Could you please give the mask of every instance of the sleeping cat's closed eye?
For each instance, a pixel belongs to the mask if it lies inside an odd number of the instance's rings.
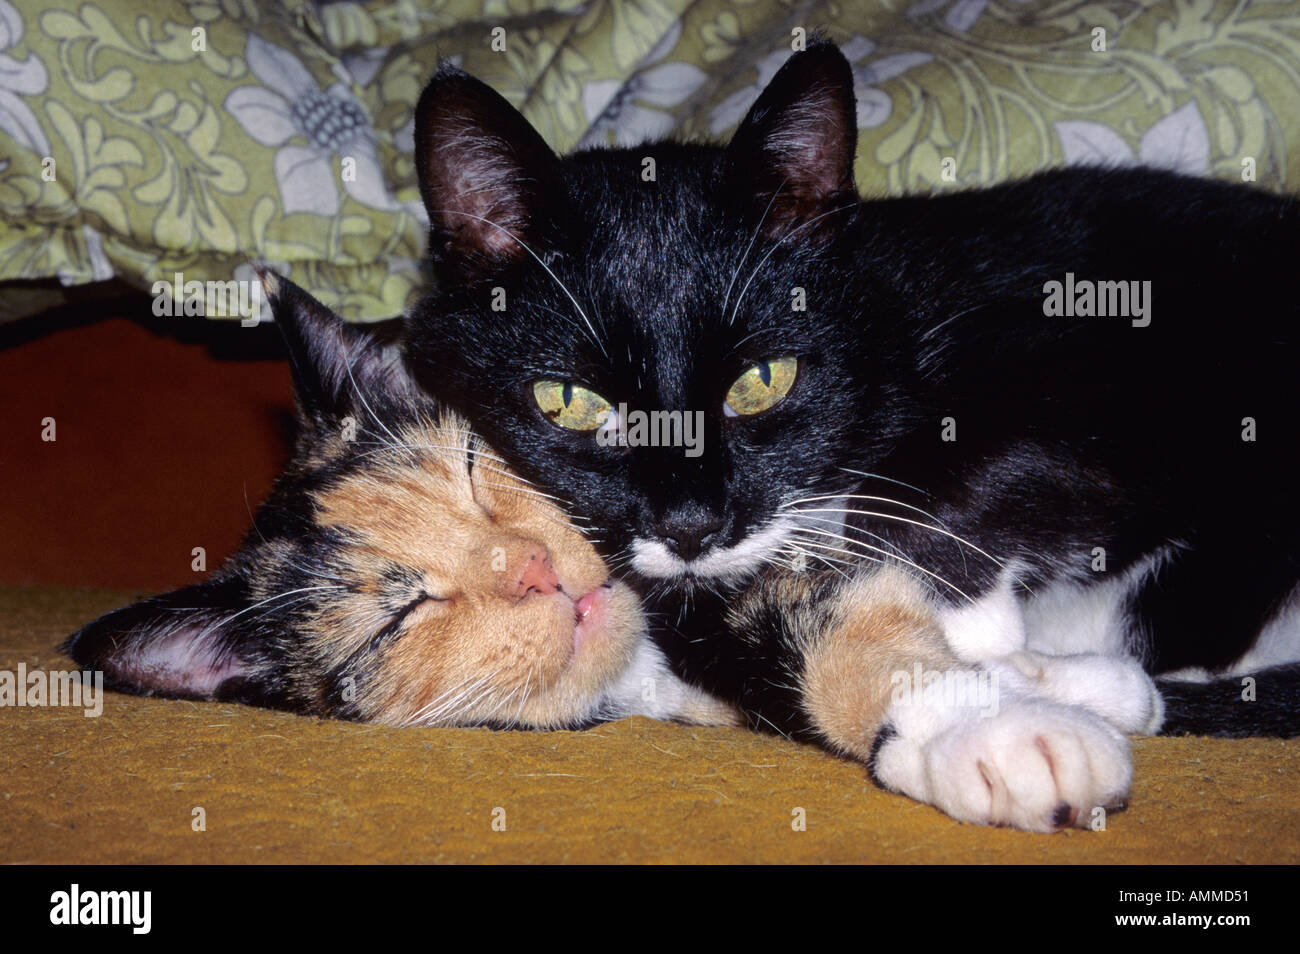
[[[417,610],[428,609],[440,604],[446,604],[450,602],[450,597],[435,596],[427,592],[421,592],[403,607],[399,615],[399,619],[405,619]]]

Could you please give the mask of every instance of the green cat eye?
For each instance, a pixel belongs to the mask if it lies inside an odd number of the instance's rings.
[[[741,374],[731,386],[726,396],[726,410],[736,416],[751,416],[768,410],[785,398],[794,383],[798,364],[797,357],[786,356],[758,362]]]
[[[606,422],[612,410],[612,405],[597,393],[568,381],[539,380],[533,383],[533,393],[535,400],[545,416],[553,422],[566,429],[583,432],[596,430]]]

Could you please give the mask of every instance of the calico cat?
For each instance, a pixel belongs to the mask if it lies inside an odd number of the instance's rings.
[[[735,724],[735,710],[674,678],[646,634],[637,599],[626,585],[612,580],[594,549],[547,498],[513,476],[457,416],[441,411],[408,383],[389,336],[396,328],[354,329],[284,278],[262,272],[268,299],[288,344],[301,429],[292,459],[262,507],[244,544],[209,580],[108,613],[75,633],[62,648],[84,667],[103,670],[110,687],[151,695],[244,702],[312,715],[397,725],[481,725],[541,728],[575,727],[632,713],[704,724]]]
[[[816,632],[794,638],[775,617],[762,633],[718,633],[759,574],[774,566],[852,571],[870,560],[902,565],[929,587],[953,654],[1070,693],[1107,695],[1130,731],[1157,731],[1166,716],[1148,674],[1185,677],[1244,673],[1300,660],[1300,498],[1293,492],[1300,301],[1300,205],[1292,198],[1150,170],[1071,169],[977,191],[864,201],[854,185],[855,114],[851,68],[835,46],[820,41],[793,55],[761,94],[727,147],[666,142],[556,156],[523,117],[489,87],[448,65],[438,71],[416,107],[416,160],[438,286],[415,308],[404,358],[421,386],[467,416],[510,465],[589,523],[607,560],[652,602],[655,638],[684,679],[741,706],[751,724],[822,740],[867,759],[884,785],[917,794],[928,729],[905,732],[891,715],[861,720],[856,738],[832,740],[810,709],[808,687]],[[1257,702],[1240,702],[1240,684],[1176,688],[1169,726],[1227,734],[1300,733],[1297,667],[1262,672]],[[685,421],[696,422],[702,453],[683,452]],[[989,740],[989,761],[1004,760],[1003,741]]]

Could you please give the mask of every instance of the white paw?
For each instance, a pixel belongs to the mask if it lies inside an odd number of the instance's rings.
[[[1124,805],[1133,777],[1126,738],[1112,726],[1087,711],[1035,699],[1011,701],[997,716],[964,718],[918,745],[903,734],[883,744],[874,763],[877,778],[887,786],[934,805],[956,819],[967,822],[1045,832],[1068,827],[1088,827],[1097,808],[1112,810]]]
[[[1113,809],[1126,800],[1132,775],[1127,742],[1115,728],[1083,710],[1032,700],[1014,703],[995,717],[960,723],[937,736],[924,747],[924,765],[934,804],[959,820],[991,825],[1005,825],[1033,831],[1050,831],[1066,827],[1086,827],[1095,808]]]
[[[999,673],[999,679],[1008,688],[1027,694],[1040,696],[1063,704],[1080,706],[1103,718],[1125,733],[1152,735],[1159,730],[1164,718],[1164,704],[1155,683],[1136,661],[1127,657],[1099,654],[1058,656],[1026,651],[1020,651],[987,661],[985,667]]]

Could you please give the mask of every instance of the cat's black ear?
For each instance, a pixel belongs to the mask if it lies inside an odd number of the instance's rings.
[[[306,424],[334,421],[365,408],[411,398],[415,389],[401,361],[400,346],[403,321],[399,319],[363,325],[350,324],[289,280],[260,265],[254,264],[277,325],[285,340],[300,412]]]
[[[836,220],[831,210],[859,200],[852,172],[857,138],[854,82],[851,67],[839,49],[829,41],[817,40],[787,60],[753,105],[727,148],[730,178],[745,191],[742,199],[763,223],[762,230],[767,237],[778,237],[825,214],[823,229],[810,225],[812,232],[831,228]]]
[[[213,699],[247,695],[256,682],[253,663],[241,652],[237,632],[226,623],[245,606],[238,582],[230,579],[197,584],[121,608],[92,621],[59,646],[83,668],[102,671],[108,686],[140,694],[199,699]]]
[[[431,222],[430,251],[435,266],[445,279],[459,283],[493,279],[511,265],[528,257],[525,245],[539,255],[553,217],[553,205],[559,193],[558,159],[527,120],[493,89],[453,66],[443,65],[425,89],[415,111],[415,157],[420,190]]]

